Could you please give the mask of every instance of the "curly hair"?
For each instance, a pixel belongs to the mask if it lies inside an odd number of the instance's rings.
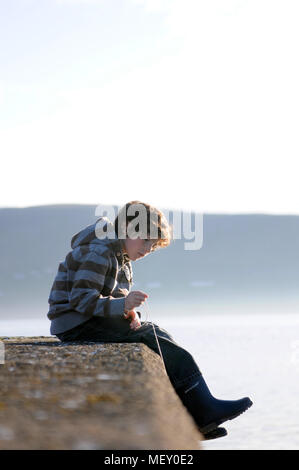
[[[140,213],[141,205],[146,210],[146,227],[139,227],[139,223],[136,224],[136,230],[141,232],[141,238],[156,240],[152,247],[152,252],[159,248],[164,248],[170,245],[172,237],[172,227],[168,222],[163,212],[149,204],[136,200],[127,203],[120,209],[113,223],[115,232],[118,237],[125,238],[130,237],[132,230],[132,226],[130,229],[130,225],[136,218],[136,212]],[[156,234],[153,238],[152,233]]]

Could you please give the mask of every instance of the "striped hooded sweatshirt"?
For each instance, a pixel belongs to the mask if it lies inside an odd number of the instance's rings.
[[[93,224],[88,226],[73,236],[71,242],[72,251],[67,254],[65,260],[59,264],[58,270],[51,289],[48,301],[50,307],[47,315],[51,323],[50,333],[54,335],[69,330],[93,317],[120,317],[124,314],[125,294],[122,289],[130,290],[132,283],[132,267],[129,257],[124,251],[123,240],[117,238],[113,225],[107,217],[101,217]],[[112,233],[113,237],[98,238],[97,234],[99,229]]]

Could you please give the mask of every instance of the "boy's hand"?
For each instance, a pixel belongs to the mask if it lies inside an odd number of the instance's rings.
[[[124,308],[126,312],[128,312],[141,305],[148,298],[147,294],[141,291],[131,291],[127,296],[125,300],[125,306]]]
[[[130,320],[130,328],[134,330],[136,330],[141,327],[141,323],[138,314],[133,310],[130,311],[124,314],[124,318]]]

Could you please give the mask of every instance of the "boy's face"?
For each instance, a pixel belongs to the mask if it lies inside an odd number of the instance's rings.
[[[155,244],[157,240],[144,239],[138,238],[134,239],[128,238],[124,240],[124,246],[125,250],[131,261],[134,261],[142,258],[151,252],[152,250],[153,245]]]

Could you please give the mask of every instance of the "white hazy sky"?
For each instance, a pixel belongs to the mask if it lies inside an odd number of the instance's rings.
[[[187,209],[205,212],[230,212],[299,213],[298,174],[299,140],[299,67],[298,57],[299,35],[299,0],[0,0],[0,101],[1,207],[20,207],[59,203],[122,204],[134,198],[163,207]]]

